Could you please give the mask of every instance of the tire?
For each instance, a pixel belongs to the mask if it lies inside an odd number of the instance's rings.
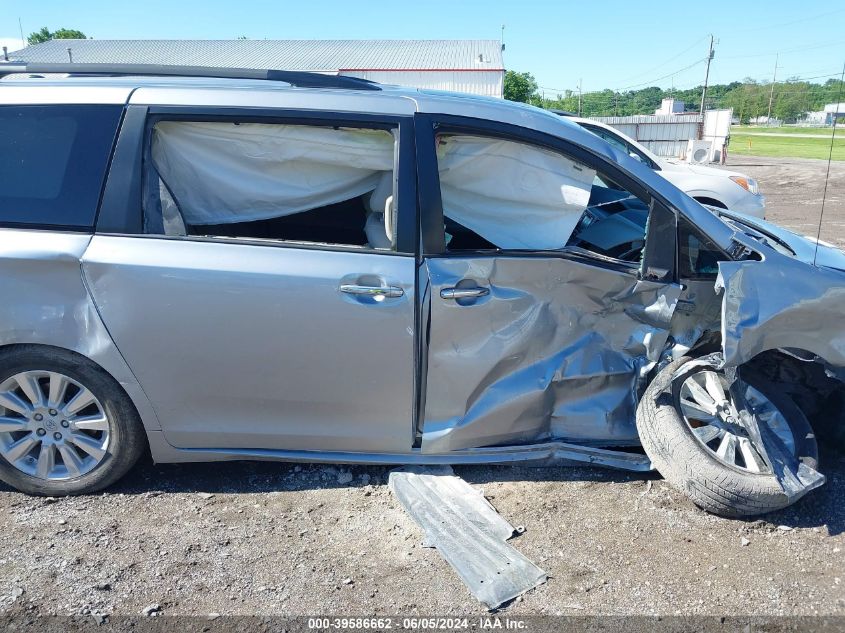
[[[42,496],[65,496],[91,493],[109,486],[128,472],[147,448],[146,436],[138,414],[128,396],[114,378],[85,357],[59,348],[21,344],[0,355],[0,409],[4,410],[6,429],[23,419],[27,425],[25,430],[0,433],[0,480],[24,493]],[[16,459],[18,450],[9,448],[21,439],[39,442],[28,452]],[[32,407],[30,412],[17,412],[6,407],[2,400],[12,396],[12,405],[23,409],[18,400]],[[51,453],[52,459],[45,458],[43,471],[41,467],[41,452]],[[53,379],[64,388],[56,387],[55,398],[51,387]],[[17,386],[23,382],[29,382],[29,391]],[[40,396],[34,398],[26,395],[38,393],[33,389],[40,389]],[[79,448],[84,444],[94,446],[91,450]],[[75,413],[70,413],[73,407],[82,407]],[[80,396],[73,405],[74,395]],[[33,405],[40,398],[41,405]]]
[[[639,435],[645,451],[660,474],[675,487],[686,494],[698,507],[717,515],[734,518],[759,515],[787,507],[791,504],[775,476],[770,473],[754,472],[728,464],[721,460],[696,437],[680,411],[679,392],[685,379],[701,369],[691,367],[688,374],[680,374],[677,380],[672,380],[673,375],[694,359],[686,357],[671,363],[659,372],[645,392],[639,404],[636,419]],[[743,380],[763,395],[780,413],[788,425],[794,440],[796,456],[809,467],[816,468],[818,461],[818,448],[814,434],[805,416],[792,400],[780,393],[775,384],[747,370],[743,374]]]

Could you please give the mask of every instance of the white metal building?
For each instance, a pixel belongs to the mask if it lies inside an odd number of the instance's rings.
[[[836,117],[838,124],[845,116],[845,103],[832,103],[826,105],[822,111],[814,112],[807,112],[804,117],[799,123],[804,125],[813,126],[831,126]]]
[[[10,61],[53,63],[138,63],[216,67],[232,67],[308,71],[354,76],[383,83],[430,89],[449,90],[496,97],[503,96],[504,68],[500,42],[496,40],[53,40],[45,43],[32,45],[9,54]]]
[[[615,128],[645,146],[656,155],[668,158],[688,159],[689,140],[700,140],[709,142],[708,155],[710,161],[718,161],[721,157],[722,147],[730,133],[730,125],[733,109],[707,110],[703,117],[697,113],[666,115],[638,115],[619,117],[590,117]]]

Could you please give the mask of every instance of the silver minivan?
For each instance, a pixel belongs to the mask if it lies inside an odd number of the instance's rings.
[[[542,110],[492,99],[387,87],[356,79],[279,71],[73,64],[0,66],[0,433],[0,480],[33,495],[86,494],[114,483],[147,451],[160,463],[249,459],[384,464],[584,462],[639,471],[655,469],[708,511],[736,517],[782,508],[822,483],[815,432],[831,419],[824,409],[841,401],[845,362],[845,266],[841,252],[727,213],[719,218],[643,165],[578,126]]]

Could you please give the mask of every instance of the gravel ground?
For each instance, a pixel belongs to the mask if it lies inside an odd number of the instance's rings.
[[[0,526],[4,547],[0,559],[0,613],[36,615],[108,614],[112,615],[169,614],[481,614],[485,612],[435,550],[421,547],[422,534],[386,489],[387,467],[352,468],[264,463],[165,465],[143,464],[104,495],[53,500],[30,498],[0,486]],[[573,468],[463,467],[455,471],[482,491],[505,518],[527,530],[512,543],[549,573],[550,581],[504,608],[508,615],[567,614],[845,615],[845,456],[824,453],[823,468],[829,482],[791,508],[755,521],[726,520],[704,513],[659,479],[597,469]],[[817,223],[825,165],[822,161],[735,157],[728,164],[759,179],[770,204],[769,218],[808,234]],[[845,163],[834,164],[823,238],[845,246]]]

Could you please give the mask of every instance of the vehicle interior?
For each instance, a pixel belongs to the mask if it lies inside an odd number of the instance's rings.
[[[163,121],[153,126],[145,180],[146,232],[166,235],[239,238],[341,245],[391,251],[395,242],[395,205],[394,136],[388,131],[256,123]]]

